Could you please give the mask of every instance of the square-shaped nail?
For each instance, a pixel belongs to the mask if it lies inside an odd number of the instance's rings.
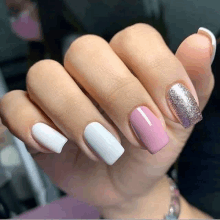
[[[168,92],[167,97],[168,104],[171,110],[176,117],[180,122],[184,128],[187,128],[193,125],[194,125],[203,119],[202,115],[195,99],[188,89],[182,84],[181,83],[177,83],[171,87]]]
[[[124,152],[124,148],[122,146],[118,141],[104,126],[97,122],[92,122],[86,126],[84,133],[84,137],[87,142],[88,146],[92,148],[108,165],[112,165],[121,157]]]
[[[139,138],[150,153],[154,154],[166,146],[169,141],[169,138],[167,134],[164,130],[160,120],[146,107],[145,106],[141,106],[137,108],[131,113],[130,120],[131,126],[134,131],[134,132],[138,138]]]
[[[67,138],[51,127],[43,123],[36,123],[32,128],[32,134],[34,138],[38,143],[51,150],[57,153],[61,153],[63,147],[66,143],[68,140]]]

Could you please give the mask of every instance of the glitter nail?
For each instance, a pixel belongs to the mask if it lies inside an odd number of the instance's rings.
[[[168,103],[171,110],[180,122],[184,128],[188,128],[192,125],[194,125],[203,119],[202,115],[195,99],[191,93],[189,91],[183,84],[179,83],[173,85],[168,92],[167,97]]]

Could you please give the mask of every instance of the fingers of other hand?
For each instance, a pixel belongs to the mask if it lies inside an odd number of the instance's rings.
[[[178,49],[176,53],[176,57],[180,60],[188,74],[197,92],[198,97],[200,105],[200,109],[203,110],[209,98],[214,87],[214,77],[212,73],[211,65],[214,59],[216,50],[216,41],[215,37],[212,32],[205,28],[199,28],[198,33],[191,35],[182,42]]]

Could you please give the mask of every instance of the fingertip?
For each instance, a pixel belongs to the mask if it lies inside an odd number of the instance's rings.
[[[184,40],[179,47],[176,52],[176,56],[181,58],[181,61],[187,61],[187,63],[199,64],[197,65],[199,66],[207,66],[211,66],[212,63],[215,57],[216,49],[216,39],[213,33],[207,29],[205,28],[199,28],[197,33],[191,35]]]
[[[200,79],[204,79],[204,81],[208,80],[212,74],[211,66],[212,48],[209,38],[201,34],[194,34],[185,39],[179,47],[176,53],[176,56],[180,61],[184,67],[192,81],[195,87],[201,87],[202,85],[203,80]]]
[[[213,60],[215,56],[215,47],[216,41],[214,35],[208,30],[204,28],[199,28],[198,33],[193,34],[186,38],[181,44],[178,49],[176,53],[176,57],[177,57],[184,67],[193,84],[197,94],[199,101],[200,110],[202,110],[207,102],[207,100],[210,94],[211,88],[213,88],[213,76],[211,66]]]
[[[186,61],[192,63],[196,63],[200,64],[202,62],[203,64],[205,60],[206,64],[208,60],[209,64],[210,64],[210,58],[212,53],[210,41],[206,36],[199,34],[193,34],[186,38],[181,44],[177,50],[176,55],[176,56],[181,57],[183,61]]]
[[[199,28],[197,33],[200,34],[201,34],[208,37],[211,42],[212,47],[211,58],[211,63],[213,63],[214,57],[215,59],[216,49],[216,40],[215,36],[211,31],[206,28],[202,27]]]

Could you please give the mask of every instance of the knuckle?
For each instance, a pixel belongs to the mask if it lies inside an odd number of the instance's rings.
[[[115,87],[112,87],[108,93],[106,100],[111,103],[114,98],[115,101],[115,97],[124,97],[124,94],[129,94],[132,89],[137,87],[139,88],[138,84],[138,80],[136,80],[136,78],[131,77],[133,78],[128,77],[130,78],[118,80],[117,84],[116,82],[114,86]]]
[[[80,47],[83,46],[81,47],[86,46],[86,48],[88,44],[92,44],[98,41],[103,40],[104,40],[104,39],[97,35],[90,34],[86,34],[86,35],[81,36],[74,41],[70,46],[70,49],[74,48],[76,45],[76,47],[78,46]]]
[[[164,74],[167,72],[169,72],[171,67],[172,67],[173,70],[178,70],[181,68],[181,64],[179,60],[177,60],[175,56],[171,53],[164,50],[162,50],[152,54],[151,55],[150,57],[149,55],[145,61],[146,65],[147,66],[149,71],[154,72],[160,72]]]
[[[58,65],[60,66],[60,64],[56,61],[48,59],[43,60],[39,61],[32,66],[29,70],[26,77],[27,90],[35,84],[39,82],[39,80],[42,80],[45,72],[45,68],[47,70],[47,74],[48,74],[53,71],[49,71],[53,69]]]
[[[0,100],[0,117],[3,125],[8,126],[8,118],[10,115],[8,113],[8,104],[9,106],[12,100],[13,102],[15,95],[16,97],[18,92],[19,94],[20,90],[14,90],[12,91],[11,91],[5,94]]]
[[[160,36],[159,32],[153,27],[148,24],[142,23],[139,23],[132,25],[120,31],[115,35],[113,37],[110,42],[110,45],[122,45],[127,47],[128,46],[137,41],[138,37],[140,37],[140,35],[146,35],[146,34],[150,37]]]
[[[14,90],[12,91],[11,91],[5,94],[0,100],[0,108],[2,109],[3,106],[5,106],[5,104],[9,103],[13,98],[13,97],[18,95],[18,93],[23,92],[25,91],[18,90]]]
[[[156,31],[156,29],[150,25],[145,23],[137,23],[135,24],[130,26],[124,29],[127,31],[131,33],[138,32],[145,30],[150,31]]]
[[[71,57],[74,53],[75,54],[78,56],[80,56],[80,54],[84,54],[85,52],[89,53],[90,51],[94,51],[96,47],[97,48],[100,48],[96,45],[100,45],[102,43],[107,43],[104,39],[99,36],[90,34],[86,34],[88,35],[84,35],[78,38],[73,42],[72,43],[66,53],[64,59],[64,66],[71,54]]]
[[[88,47],[89,45],[96,44],[97,42],[99,43],[101,41],[105,41],[104,39],[97,35],[89,34],[85,34],[87,35],[84,35],[76,39],[70,46],[70,50],[76,47]]]

